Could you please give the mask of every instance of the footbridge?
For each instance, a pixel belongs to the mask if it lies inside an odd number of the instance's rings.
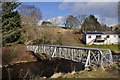
[[[33,51],[34,51],[35,54],[40,53],[45,53],[45,54],[50,56],[53,57],[57,57],[66,59],[78,62],[82,62],[85,66],[85,67],[90,66],[103,66],[104,64],[108,66],[112,64],[113,62],[111,50],[107,49],[97,48],[93,48],[81,47],[69,46],[53,45],[28,45],[27,48],[28,50]]]

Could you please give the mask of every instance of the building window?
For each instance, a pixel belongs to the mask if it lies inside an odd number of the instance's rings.
[[[91,38],[91,35],[89,35],[88,38]]]
[[[109,35],[105,36],[108,38],[109,38]]]
[[[101,35],[96,35],[96,38],[101,38]]]

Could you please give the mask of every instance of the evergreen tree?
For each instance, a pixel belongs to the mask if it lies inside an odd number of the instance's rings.
[[[20,16],[17,10],[15,9],[21,4],[17,2],[3,2],[2,5],[2,27],[3,41],[3,45],[6,45],[4,44],[15,42],[19,40],[20,38],[20,32],[21,24],[20,26],[21,23]]]
[[[81,29],[83,30],[81,31],[101,31],[101,24],[97,21],[97,17],[96,19],[94,15],[91,15],[87,18],[86,18],[82,25]]]

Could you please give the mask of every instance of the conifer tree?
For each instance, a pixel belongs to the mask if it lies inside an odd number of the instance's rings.
[[[91,15],[85,19],[83,23],[81,28],[83,32],[86,31],[84,32],[89,31],[101,31],[102,27],[101,29],[101,24],[99,23],[97,19],[94,15]]]
[[[18,41],[19,41],[21,34],[20,36],[20,32],[21,24],[20,26],[21,23],[20,16],[17,10],[15,9],[21,4],[17,2],[3,2],[2,5],[2,29],[3,41],[3,45],[7,44],[8,43],[12,43]]]

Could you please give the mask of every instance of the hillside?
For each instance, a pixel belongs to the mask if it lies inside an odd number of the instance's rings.
[[[80,38],[81,40],[81,35],[75,34],[73,34],[77,31],[74,29],[66,29],[59,27],[47,26],[44,26],[40,27],[23,27],[23,31],[24,31],[22,35],[23,35],[24,39],[24,43],[25,45],[38,44],[49,44],[53,45],[51,44],[56,45],[66,45],[73,46],[77,46],[81,45]]]
[[[74,46],[82,46],[87,47],[102,48],[107,48],[111,49],[114,53],[120,53],[119,47],[118,46],[120,45],[86,45],[82,43],[82,34],[76,34],[80,31],[79,30],[74,28],[70,29],[66,29],[61,27],[56,26],[52,27],[54,26],[47,26],[37,27],[33,27],[29,26],[29,27],[26,26],[24,27],[23,28],[22,38],[23,37],[22,39],[25,41],[23,41],[25,45],[36,45],[40,44],[55,45],[59,45]]]

